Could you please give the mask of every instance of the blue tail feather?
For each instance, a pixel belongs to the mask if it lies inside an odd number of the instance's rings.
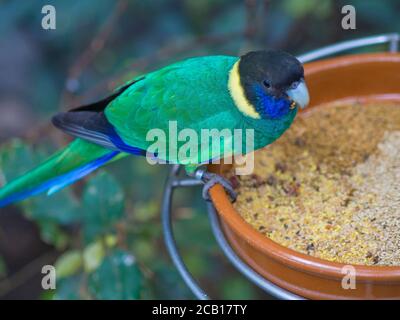
[[[0,207],[3,207],[14,202],[20,201],[48,190],[47,194],[50,195],[69,185],[87,175],[106,163],[114,157],[120,153],[117,151],[113,151],[82,166],[75,169],[69,172],[51,179],[37,186],[30,189],[15,193],[1,200],[0,201]]]

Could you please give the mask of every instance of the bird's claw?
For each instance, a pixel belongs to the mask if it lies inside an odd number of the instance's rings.
[[[237,194],[234,190],[231,184],[228,180],[217,174],[208,172],[209,171],[203,170],[199,172],[201,173],[196,173],[196,176],[202,180],[204,184],[202,191],[202,194],[203,198],[207,201],[211,201],[209,193],[209,191],[215,184],[219,184],[223,186],[224,188],[228,193],[232,200],[232,202],[236,202]]]

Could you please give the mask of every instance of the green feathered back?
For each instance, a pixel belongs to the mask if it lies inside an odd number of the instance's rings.
[[[178,132],[187,128],[194,130],[200,138],[202,129],[217,129],[221,131],[225,129],[255,129],[254,149],[258,149],[276,140],[290,125],[296,115],[296,111],[291,112],[283,118],[278,120],[255,119],[244,116],[235,105],[228,88],[229,73],[238,58],[227,56],[209,56],[188,59],[171,65],[146,75],[132,85],[113,101],[105,110],[106,117],[126,144],[147,150],[153,142],[145,140],[149,129],[156,128],[160,129],[167,134],[165,143],[167,148],[169,147],[168,133],[168,121],[177,121],[177,128]],[[224,156],[236,151],[228,147],[208,152],[208,157],[204,152],[197,158],[190,159],[191,163],[199,163],[200,160],[218,158],[224,150]],[[179,141],[174,149],[180,149],[186,141]],[[164,160],[175,162],[167,153]],[[247,146],[242,145],[242,152]],[[234,143],[226,142],[233,147]],[[208,142],[204,149],[210,146]],[[201,150],[199,138],[198,146]],[[176,154],[175,150],[170,154]]]
[[[145,75],[143,79],[133,84],[109,105],[105,111],[106,117],[114,127],[125,143],[145,150],[154,142],[145,140],[149,129],[156,128],[160,129],[167,133],[168,139],[168,127],[169,121],[177,121],[177,131],[188,128],[193,129],[199,136],[201,129],[233,129],[241,126],[242,116],[232,101],[227,85],[230,70],[238,58],[226,56],[210,56],[189,59],[171,65],[154,72]],[[178,142],[177,149],[181,147],[186,142]],[[172,161],[169,157],[163,160]],[[167,138],[166,145],[170,142]]]

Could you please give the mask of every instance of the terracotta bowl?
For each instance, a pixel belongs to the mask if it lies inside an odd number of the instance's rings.
[[[366,266],[354,266],[356,273],[356,289],[343,289],[342,284],[344,264],[330,262],[293,251],[274,242],[258,232],[241,218],[230,202],[226,193],[219,184],[210,190],[211,198],[218,212],[224,232],[232,247],[242,259],[262,276],[279,286],[303,297],[313,299],[400,299],[400,267]],[[396,101],[400,103],[400,54],[384,53],[370,54],[351,55],[314,62],[305,65],[306,80],[309,88],[311,99],[310,108],[318,106],[323,107],[327,103],[342,101]],[[222,165],[217,166],[213,165],[211,169],[222,174],[226,171],[227,167]]]

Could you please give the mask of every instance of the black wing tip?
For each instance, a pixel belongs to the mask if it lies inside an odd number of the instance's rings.
[[[67,112],[61,112],[59,113],[58,113],[51,118],[51,121],[54,126],[60,129],[62,128],[63,121]]]
[[[58,113],[51,118],[51,121],[54,126],[60,129],[64,129],[72,124],[76,123],[77,120],[86,119],[91,117],[92,116],[98,115],[98,113],[97,112],[89,111],[84,111],[76,112],[66,111],[68,112],[62,112]]]

